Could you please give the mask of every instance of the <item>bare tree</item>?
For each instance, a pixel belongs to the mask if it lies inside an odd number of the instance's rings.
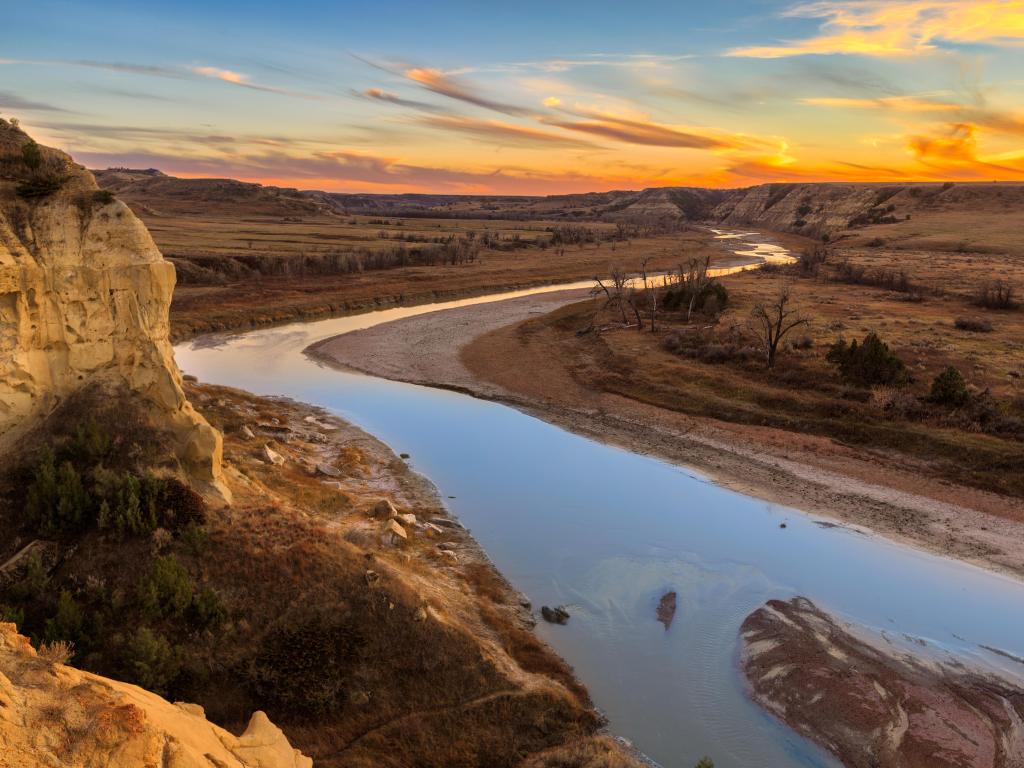
[[[626,310],[628,306],[634,313],[638,327],[642,330],[642,320],[638,308],[633,300],[629,286],[630,277],[620,265],[615,264],[610,267],[610,286],[605,284],[598,276],[594,277],[596,285],[591,294],[597,296],[603,293],[606,301],[597,309],[591,319],[591,324],[585,331],[591,330],[598,314],[604,309],[617,308],[620,313],[623,325],[629,327],[629,322]]]
[[[679,264],[679,281],[690,298],[687,314],[687,322],[689,322],[696,302],[705,289],[710,283],[712,279],[709,275],[710,255],[706,255],[703,259],[695,258],[690,259],[685,268]]]
[[[647,267],[650,257],[645,257],[641,263],[641,271],[645,295],[647,304],[650,311],[650,329],[653,334],[656,330],[657,306],[657,290],[652,278],[649,282],[647,271]]]
[[[773,368],[776,361],[777,353],[780,344],[787,334],[795,328],[808,325],[810,321],[798,309],[790,306],[791,298],[789,286],[783,285],[775,299],[769,303],[758,303],[751,312],[751,327],[758,338],[765,355],[766,364],[769,369]]]

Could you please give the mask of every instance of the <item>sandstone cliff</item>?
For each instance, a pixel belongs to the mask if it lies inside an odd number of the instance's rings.
[[[311,768],[312,761],[290,746],[284,734],[260,712],[254,713],[245,732],[238,737],[207,721],[201,708],[193,704],[171,703],[140,688],[71,668],[39,656],[26,638],[18,634],[14,624],[0,623],[0,768],[28,768],[58,766],[69,768],[140,768],[146,766],[180,768]]]
[[[122,203],[98,189],[93,175],[57,150],[39,147],[15,125],[0,119],[0,450],[13,443],[32,422],[74,391],[92,383],[133,390],[146,403],[155,422],[173,432],[184,469],[205,491],[227,501],[228,493],[221,476],[221,438],[185,399],[169,339],[169,309],[175,278],[173,265],[164,260],[142,222]]]

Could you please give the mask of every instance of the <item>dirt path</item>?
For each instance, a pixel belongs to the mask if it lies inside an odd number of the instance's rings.
[[[582,435],[698,469],[725,487],[881,533],[890,538],[1019,577],[1024,576],[1024,505],[1021,501],[928,478],[880,453],[850,448],[824,438],[693,417],[583,388],[561,364],[556,341],[533,336],[527,344],[515,330],[516,323],[582,298],[586,292],[566,291],[460,308],[405,319],[330,339],[311,348],[310,353],[333,364],[392,379],[452,389],[506,403]]]

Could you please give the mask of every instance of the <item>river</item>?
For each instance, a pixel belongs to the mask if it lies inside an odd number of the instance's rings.
[[[455,515],[469,528],[500,570],[537,605],[566,605],[572,617],[566,626],[540,624],[537,632],[573,665],[613,729],[666,768],[690,768],[703,754],[712,757],[717,768],[835,766],[832,758],[764,713],[746,697],[738,665],[738,629],[744,618],[768,599],[804,595],[837,616],[1019,675],[1023,667],[982,645],[1024,657],[1024,584],[982,569],[915,550],[787,508],[721,488],[694,471],[577,436],[507,406],[451,392],[390,381],[326,367],[303,354],[305,347],[329,337],[408,316],[568,287],[556,286],[232,334],[209,335],[175,347],[180,368],[206,382],[228,385],[263,395],[282,395],[327,408],[411,456],[412,465],[435,483]],[[677,592],[677,613],[669,631],[655,619],[657,601],[668,589]]]

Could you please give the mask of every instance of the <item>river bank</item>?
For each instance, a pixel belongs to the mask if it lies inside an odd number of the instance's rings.
[[[951,485],[893,466],[882,457],[819,437],[688,416],[583,387],[563,364],[557,337],[532,332],[528,339],[518,332],[516,324],[584,298],[586,291],[568,291],[465,307],[395,321],[320,342],[309,349],[318,359],[378,376],[425,385],[448,388],[507,403],[583,435],[696,468],[728,488],[814,513],[940,554],[1020,577],[1024,572],[1024,511],[1018,501],[976,489]]]
[[[233,579],[246,578],[265,591],[266,607],[232,605],[232,613],[250,624],[256,636],[265,610],[276,604],[286,617],[308,610],[335,612],[356,628],[364,660],[346,663],[341,702],[312,720],[279,713],[281,727],[321,766],[479,765],[484,754],[509,767],[528,757],[540,768],[572,758],[626,768],[642,765],[626,746],[601,732],[602,720],[570,667],[537,637],[529,604],[499,573],[467,529],[451,516],[435,487],[381,441],[323,409],[282,398],[259,397],[231,388],[192,383],[187,387],[190,400],[223,434],[226,475],[235,497],[231,507],[211,516],[209,536],[227,550],[204,563],[208,572],[229,571]],[[267,551],[290,564],[274,572],[275,584],[255,573],[249,560]],[[200,698],[213,717],[231,718],[222,702]],[[301,685],[287,678],[291,667],[280,672],[282,684]],[[246,644],[239,642],[232,655],[243,657]],[[343,597],[333,593],[337,581],[344,582]],[[451,727],[458,727],[460,738],[451,738]]]

